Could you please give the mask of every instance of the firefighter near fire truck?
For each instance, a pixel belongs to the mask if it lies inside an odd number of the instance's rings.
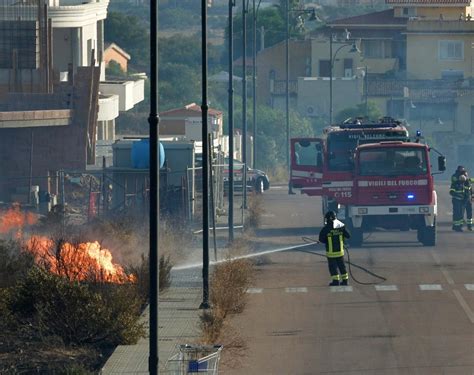
[[[472,204],[472,191],[471,180],[468,176],[466,169],[462,166],[458,166],[451,178],[450,194],[452,198],[453,220],[452,230],[459,232],[462,232],[464,223],[466,223],[469,231],[473,231]],[[464,212],[466,215],[466,221],[464,221]]]
[[[333,211],[328,211],[325,216],[325,225],[321,230],[319,234],[319,242],[324,243],[326,248],[326,254],[331,281],[329,286],[348,285],[349,276],[346,269],[344,259],[344,240],[350,238],[350,234],[346,229],[344,223],[336,219],[336,213]]]

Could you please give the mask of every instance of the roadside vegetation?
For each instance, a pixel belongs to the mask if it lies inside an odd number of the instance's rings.
[[[247,259],[236,259],[237,256],[248,253],[248,243],[244,240],[236,240],[230,249],[226,260],[215,266],[211,276],[210,291],[210,300],[211,308],[202,313],[200,327],[202,332],[201,337],[201,344],[207,345],[216,344],[223,345],[223,355],[227,357],[226,364],[230,367],[238,367],[240,362],[246,351],[245,339],[240,336],[238,332],[228,321],[232,316],[243,312],[247,302],[247,291],[253,280],[253,265],[251,261]]]
[[[262,221],[262,217],[265,211],[264,206],[263,198],[261,194],[251,193],[253,194],[249,194],[247,201],[247,218],[245,230],[247,231],[251,231],[256,229],[260,226]]]
[[[38,223],[35,235],[23,233],[20,239],[0,240],[0,374],[32,373],[57,374],[72,373],[85,374],[98,372],[117,345],[133,344],[146,335],[146,328],[139,318],[148,302],[149,268],[148,257],[143,249],[147,249],[147,235],[141,236],[148,229],[143,227],[143,232],[137,231],[132,218],[125,215],[106,220],[98,220],[85,225],[54,228],[57,223],[64,221],[56,213]],[[172,261],[172,238],[179,236],[164,227],[160,233],[169,247],[159,249],[163,252],[159,262],[160,291],[170,286]],[[97,264],[89,255],[91,251],[105,262],[104,268],[97,268]]]

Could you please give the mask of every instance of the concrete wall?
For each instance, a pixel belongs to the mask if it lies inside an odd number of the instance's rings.
[[[31,167],[33,174],[33,185],[39,185],[41,189],[46,189],[47,182],[45,177],[48,171],[56,171],[60,169],[77,170],[85,170],[88,160],[88,153],[89,127],[95,126],[96,118],[91,117],[90,110],[93,114],[97,107],[90,103],[91,87],[96,87],[99,77],[97,68],[92,75],[89,69],[84,68],[77,71],[75,91],[73,96],[75,110],[71,125],[62,126],[48,126],[44,124],[40,127],[5,128],[0,130],[0,176],[2,177],[0,185],[0,200],[8,201],[15,188],[28,186]],[[91,139],[93,148],[95,140]],[[97,98],[94,94],[92,98]]]
[[[302,115],[311,116],[329,116],[329,79],[308,77],[298,79],[298,93],[297,106],[298,110]],[[361,79],[335,79],[333,82],[333,114],[335,118],[340,110],[355,106],[363,102],[362,94],[363,83]]]
[[[74,60],[72,48],[73,44],[73,33],[71,29],[67,28],[55,28],[53,34],[53,69],[59,72],[68,72],[68,64],[73,63]]]
[[[81,28],[81,41],[80,45],[81,53],[81,66],[90,66],[90,53],[89,49],[95,49],[95,59],[98,60],[97,49],[97,26],[95,22],[85,26]],[[91,40],[91,43],[88,47],[88,40]]]
[[[260,104],[271,104],[270,76],[270,72],[274,71],[275,80],[286,80],[286,73],[285,52],[286,54],[285,42],[281,42],[258,53],[257,60],[257,99]],[[289,70],[289,80],[295,80],[299,77],[307,76],[311,76],[311,40],[297,41],[292,39],[289,44],[289,53],[290,57]]]
[[[333,42],[333,58],[336,53],[334,63],[333,72],[333,77],[345,77],[344,66],[344,59],[353,59],[353,75],[356,75],[357,67],[362,66],[361,59],[361,55],[358,53],[354,53],[348,52],[351,50],[352,42],[348,43],[341,43]],[[311,76],[316,77],[320,77],[319,65],[321,60],[330,61],[330,46],[329,39],[315,39],[311,41]],[[341,46],[342,47],[337,53],[336,52]]]
[[[438,79],[442,78],[442,70],[458,70],[464,72],[464,77],[470,77],[474,76],[473,64],[474,56],[472,45],[474,39],[474,33],[469,35],[451,33],[453,34],[409,34],[407,37],[407,71],[410,77],[416,79]],[[441,60],[439,55],[440,51],[440,41],[459,41],[463,43],[464,49],[464,58],[461,60]]]

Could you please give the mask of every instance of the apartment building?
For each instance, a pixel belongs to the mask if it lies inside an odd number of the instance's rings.
[[[104,45],[104,21],[107,15],[108,0],[32,0],[24,3],[11,0],[0,0],[0,160],[0,174],[2,178],[0,185],[0,200],[8,201],[15,190],[29,184],[38,185],[42,189],[48,189],[46,177],[48,173],[62,169],[69,170],[83,170],[96,163],[96,144],[103,141],[113,142],[115,135],[115,120],[121,112],[129,109],[144,98],[144,80],[106,81],[103,59]]]

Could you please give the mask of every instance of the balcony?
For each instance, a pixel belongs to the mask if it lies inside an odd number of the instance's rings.
[[[119,95],[99,95],[99,104],[98,121],[107,121],[115,119],[119,116]]]
[[[446,34],[447,33],[451,34],[452,33],[474,33],[474,21],[456,20],[410,20],[407,24],[407,33],[427,33],[425,32],[441,34],[442,33]]]
[[[372,58],[368,57],[364,58],[363,65],[368,67],[369,74],[383,74],[392,70],[397,71],[399,70],[399,58]]]
[[[134,107],[137,103],[141,102],[144,98],[144,79],[133,81],[105,81],[100,83],[99,88],[100,93],[104,95],[118,95],[119,99],[119,111],[127,111]]]

